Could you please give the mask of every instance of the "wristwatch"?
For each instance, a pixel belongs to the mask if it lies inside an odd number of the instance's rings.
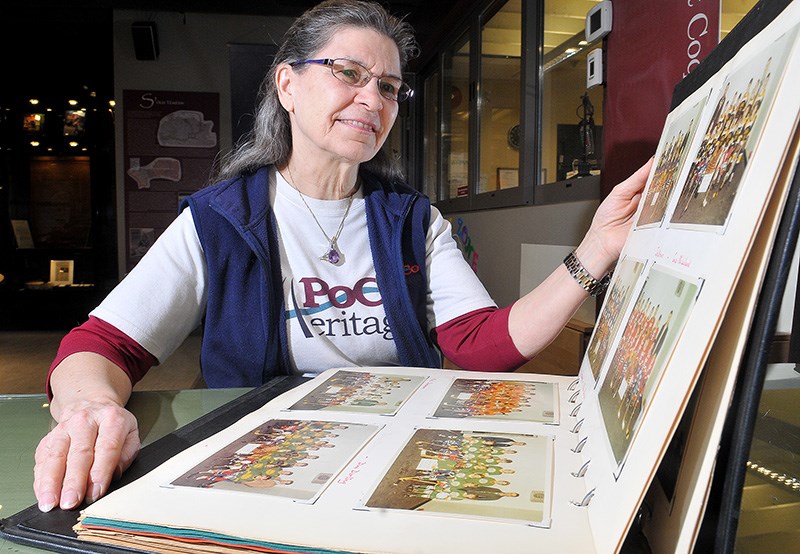
[[[593,277],[586,269],[577,257],[574,250],[564,258],[563,262],[570,274],[590,295],[594,297],[603,293],[609,285],[613,271],[609,271],[599,280]]]

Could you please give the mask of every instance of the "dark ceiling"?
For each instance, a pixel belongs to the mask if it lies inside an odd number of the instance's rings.
[[[64,91],[90,88],[102,97],[111,97],[113,93],[113,10],[122,9],[142,12],[215,13],[245,15],[297,17],[319,0],[0,0],[0,19],[6,32],[0,34],[0,50],[9,62],[6,81],[11,84],[0,88],[0,104],[22,101],[30,94],[59,96]],[[436,52],[443,37],[458,25],[478,0],[379,0],[394,14],[404,17],[414,27],[422,55],[408,65],[411,72],[419,71]]]
[[[249,15],[298,17],[305,10],[317,4],[319,0],[70,0],[2,0],[0,11],[8,27],[35,33],[37,29],[47,28],[51,23],[71,28],[77,37],[82,31],[80,27],[82,20],[97,18],[95,14],[116,9],[125,9],[145,12],[216,13]],[[404,17],[413,26],[422,51],[421,61],[429,57],[434,51],[439,40],[457,24],[467,13],[477,0],[380,0],[393,14]],[[18,19],[19,25],[12,23]]]

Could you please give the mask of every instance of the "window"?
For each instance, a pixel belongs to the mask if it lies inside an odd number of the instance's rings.
[[[424,107],[423,112],[423,154],[422,158],[423,176],[423,192],[435,201],[437,197],[439,146],[438,136],[439,120],[439,109],[441,93],[441,73],[437,70],[424,79],[423,88]]]
[[[521,60],[521,0],[510,0],[481,27],[480,85],[478,99],[480,149],[479,178],[477,184],[477,194],[519,187],[520,108]]]
[[[602,87],[586,91],[586,58],[591,46],[582,41],[586,11],[595,4],[594,0],[546,0],[543,4],[518,0],[488,0],[468,17],[464,28],[454,30],[453,38],[436,61],[424,73],[421,123],[423,128],[422,162],[419,176],[424,190],[443,212],[451,212],[520,205],[550,201],[550,194],[540,195],[536,189],[541,185],[585,174],[597,174],[600,166],[602,119]],[[594,178],[593,195],[599,191],[599,178]]]
[[[465,34],[456,43],[453,48],[445,52],[443,64],[443,91],[445,91],[441,113],[443,118],[442,143],[443,176],[439,189],[438,200],[468,199],[470,195],[469,186],[469,175],[471,96],[469,35]]]
[[[571,13],[566,0],[545,0],[544,5],[544,24],[541,105],[541,139],[539,166],[539,184],[545,184],[572,178],[599,174],[601,165],[603,87],[598,86],[586,90],[587,55],[594,49],[603,47],[600,40],[590,44],[585,39],[585,20],[580,13]],[[582,2],[587,12],[593,2]]]

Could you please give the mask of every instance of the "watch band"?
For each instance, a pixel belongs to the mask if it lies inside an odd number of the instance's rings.
[[[612,272],[608,272],[599,280],[593,277],[586,269],[577,257],[574,250],[564,258],[563,262],[570,274],[578,283],[583,288],[592,296],[597,296],[603,293],[610,283]]]

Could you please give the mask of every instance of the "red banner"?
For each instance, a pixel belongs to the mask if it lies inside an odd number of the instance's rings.
[[[603,187],[604,193],[633,172],[655,153],[669,107],[674,86],[704,59],[719,42],[721,0],[675,0],[663,2],[644,2],[640,0],[613,0],[613,27],[606,40],[606,88],[604,112],[604,158]]]

